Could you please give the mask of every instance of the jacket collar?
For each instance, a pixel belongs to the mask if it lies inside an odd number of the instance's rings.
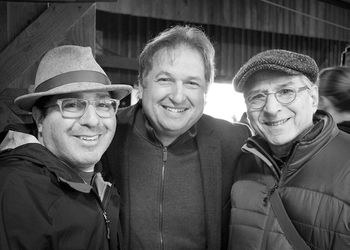
[[[85,184],[83,180],[79,175],[76,170],[69,166],[65,163],[60,160],[45,147],[39,143],[26,143],[12,150],[7,151],[0,154],[0,160],[1,157],[8,158],[25,159],[34,163],[40,167],[48,169],[56,178],[58,182],[62,182],[65,183],[72,188],[80,192],[89,193],[93,187],[89,184]],[[96,189],[99,195],[102,201],[107,187],[111,186],[110,182],[105,182],[99,172],[103,168],[99,162],[95,168],[95,174],[92,182]]]
[[[286,173],[282,178],[287,178],[297,171],[305,162],[309,160],[311,156],[315,154],[337,135],[339,131],[332,117],[324,111],[318,110],[314,117],[314,126],[302,137],[295,141],[288,158],[283,167],[287,166]],[[267,142],[260,136],[256,135],[248,139],[246,144],[242,148],[242,150],[253,154],[265,163],[270,169],[278,180],[281,178],[281,170],[272,156],[272,154]]]

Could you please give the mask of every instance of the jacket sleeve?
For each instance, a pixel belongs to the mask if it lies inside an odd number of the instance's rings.
[[[53,239],[49,239],[51,227],[50,226],[50,217],[47,213],[46,205],[39,193],[39,184],[35,183],[35,179],[25,178],[19,176],[18,172],[10,168],[0,168],[0,249],[56,249],[51,243]]]

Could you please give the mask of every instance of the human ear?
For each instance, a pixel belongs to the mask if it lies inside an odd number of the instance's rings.
[[[42,113],[38,108],[34,106],[32,109],[32,115],[37,127],[38,133],[40,135],[41,135],[43,128],[43,121],[44,117]]]
[[[319,99],[319,109],[326,110],[332,105],[330,100],[326,97],[324,96],[320,96]]]
[[[312,105],[315,111],[317,110],[319,102],[319,96],[318,87],[319,86],[315,85],[310,88],[310,95],[312,99]]]
[[[143,95],[143,87],[142,83],[139,83],[137,89],[137,96],[139,100],[141,100]]]

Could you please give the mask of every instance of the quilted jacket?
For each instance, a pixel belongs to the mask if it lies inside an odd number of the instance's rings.
[[[242,147],[246,153],[241,160],[239,169],[236,175],[236,181],[232,188],[231,195],[232,208],[231,213],[229,250],[255,250],[259,249],[274,250],[284,250],[293,249],[281,228],[272,210],[269,198],[273,192],[279,192],[286,211],[299,234],[312,250],[341,250],[350,249],[350,135],[338,129],[332,118],[327,113],[318,111],[315,116],[315,124],[311,131],[300,140],[296,141],[288,159],[281,164],[277,163],[271,155],[269,148],[264,140],[257,136],[248,139],[247,144]]]

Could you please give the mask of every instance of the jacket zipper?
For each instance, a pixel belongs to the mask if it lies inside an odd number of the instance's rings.
[[[107,234],[107,238],[109,241],[110,237],[110,225],[109,227],[110,223],[110,220],[108,218],[107,213],[104,209],[103,211],[103,215],[105,222]]]
[[[110,225],[109,227],[110,221],[107,214],[107,213],[104,208],[106,207],[110,197],[110,192],[112,191],[108,189],[103,199],[104,200],[103,204],[102,202],[99,195],[96,192],[93,187],[92,187],[91,191],[94,195],[96,199],[97,205],[103,216],[106,227],[106,233],[107,233],[106,237],[109,243],[110,237]],[[88,185],[82,177],[78,175],[81,180],[86,184]],[[90,183],[94,183],[94,179],[95,177],[94,175]],[[56,179],[60,182],[61,181],[60,178],[58,178]],[[67,164],[63,163],[70,168]],[[77,191],[79,191],[78,189]],[[106,195],[107,193],[107,197]]]
[[[100,197],[92,187],[92,192],[95,196],[97,204],[97,206],[102,214],[102,216],[103,216],[106,228],[106,237],[109,242],[110,238],[110,221],[108,217],[108,215],[105,209],[106,206],[107,208],[107,204],[109,200],[111,190],[108,187],[102,201],[101,201]]]
[[[163,250],[164,248],[164,244],[163,225],[163,213],[164,203],[163,205],[164,199],[164,190],[165,174],[165,170],[167,159],[167,147],[163,147],[162,150],[162,159],[161,178],[160,195],[159,212],[160,218],[159,222],[160,238],[160,249]]]
[[[274,174],[276,179],[279,181],[280,180],[282,175],[281,170],[280,170],[275,162],[271,156],[266,152],[264,148],[259,145],[256,141],[250,138],[249,137],[248,142],[249,142],[254,145],[263,156],[267,158],[267,159],[272,165],[273,166],[269,166],[266,162],[266,164]],[[255,155],[254,153],[253,155]]]
[[[99,207],[101,212],[104,219],[105,224],[106,228],[106,237],[109,241],[110,239],[110,221],[108,217],[108,215],[105,209],[106,208],[110,198],[111,192],[111,191],[110,187],[106,187],[106,189],[103,198],[102,196],[102,200],[96,191],[92,187],[92,191],[97,199],[98,207]],[[94,180],[96,176],[94,176],[92,180],[92,183],[95,183],[95,180]]]

